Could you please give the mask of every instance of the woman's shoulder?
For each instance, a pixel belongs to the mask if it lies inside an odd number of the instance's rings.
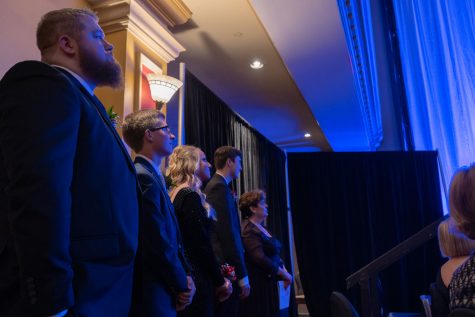
[[[261,236],[261,232],[259,228],[252,222],[248,219],[244,219],[241,224],[243,237],[256,235]]]

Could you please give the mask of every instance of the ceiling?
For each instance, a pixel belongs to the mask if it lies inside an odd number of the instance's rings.
[[[336,0],[301,0],[297,1],[279,0],[183,0],[193,13],[191,19],[185,24],[170,29],[176,38],[186,49],[176,61],[185,63],[187,68],[256,129],[281,148],[288,151],[345,151],[368,150],[369,146],[355,89],[351,66]],[[256,57],[264,63],[263,69],[253,70],[248,66]],[[304,133],[311,133],[311,138],[305,138]]]

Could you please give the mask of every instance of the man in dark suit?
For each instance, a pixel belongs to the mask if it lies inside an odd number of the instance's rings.
[[[121,69],[111,54],[113,47],[105,39],[95,14],[88,10],[64,9],[47,13],[38,25],[37,44],[41,52],[42,62],[30,61],[19,63],[9,70],[0,83],[0,317],[50,316],[125,317],[130,309],[134,261],[138,239],[138,186],[134,167],[122,142],[112,125],[102,104],[93,94],[94,87],[103,85],[116,86],[121,84]]]
[[[181,236],[173,207],[165,187],[165,181],[159,167],[163,158],[172,153],[172,142],[175,137],[170,131],[162,113],[157,110],[141,110],[126,116],[123,128],[124,141],[136,152],[135,165],[142,191],[143,206],[140,218],[140,246],[138,252],[138,260],[136,266],[136,283],[134,289],[133,307],[131,316],[142,317],[171,317],[176,316],[176,309],[181,310],[191,303],[195,290],[193,280],[188,275],[190,268],[184,256]]]
[[[235,267],[235,272],[238,280],[236,285],[233,286],[233,293],[229,299],[219,304],[217,310],[217,316],[237,316],[239,303],[239,298],[244,299],[249,296],[250,291],[250,287],[244,260],[244,251],[241,239],[240,222],[235,199],[228,185],[233,179],[237,179],[242,169],[241,164],[242,155],[239,150],[230,146],[223,146],[216,150],[214,156],[214,163],[216,172],[207,185],[204,191],[207,197],[209,204],[215,209],[217,218],[216,229],[216,238],[214,242],[218,259],[223,263],[227,263]]]

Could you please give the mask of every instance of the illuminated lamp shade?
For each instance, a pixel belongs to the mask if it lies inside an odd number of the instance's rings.
[[[150,86],[151,91],[152,99],[157,102],[157,105],[162,105],[168,102],[175,93],[183,84],[180,80],[166,75],[151,73],[153,74],[147,74],[147,78]]]

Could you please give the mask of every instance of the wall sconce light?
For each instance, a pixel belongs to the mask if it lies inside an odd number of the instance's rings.
[[[166,75],[153,73],[151,74],[147,74],[147,78],[150,86],[152,98],[156,103],[156,108],[161,111],[163,104],[168,102],[175,93],[183,84],[180,80]]]

